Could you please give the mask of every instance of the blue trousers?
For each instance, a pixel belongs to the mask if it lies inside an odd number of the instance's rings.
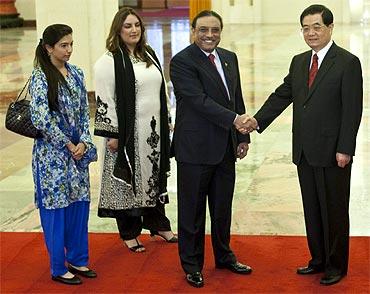
[[[49,255],[50,260],[51,274],[53,276],[57,276],[65,274],[68,270],[66,266],[66,262],[75,266],[88,266],[88,228],[89,206],[89,202],[83,201],[77,201],[65,208],[51,209],[46,209],[40,205],[39,208],[41,223],[43,229],[45,241]]]

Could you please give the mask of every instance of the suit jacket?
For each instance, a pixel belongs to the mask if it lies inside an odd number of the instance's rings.
[[[288,74],[281,85],[269,97],[259,111],[255,114],[261,132],[291,103],[293,103],[293,162],[298,165],[303,151],[309,165],[325,167],[336,165],[336,152],[344,153],[353,156],[355,152],[356,138],[362,114],[362,101],[363,97],[361,64],[358,58],[349,52],[333,43],[323,60],[310,90],[307,84],[312,51],[311,50],[295,56],[292,60]]]
[[[236,115],[246,113],[242,95],[237,57],[235,53],[221,48],[216,49],[220,58],[230,95],[230,100],[218,71],[196,44],[192,44],[173,57],[170,63],[170,75],[176,98],[176,119],[173,140],[176,161],[197,164],[217,164],[223,160],[230,137],[235,153],[238,143],[243,142],[250,142],[249,135],[242,135],[234,129],[233,122]]]

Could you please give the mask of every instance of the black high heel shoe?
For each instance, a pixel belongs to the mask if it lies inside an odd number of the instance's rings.
[[[171,243],[176,243],[178,242],[178,238],[174,235],[171,239],[167,239],[164,235],[162,235],[157,231],[150,231],[150,235],[151,237],[158,236],[164,239],[166,242]]]
[[[133,238],[135,239],[131,239],[136,241],[136,245],[135,245],[131,247],[130,248],[128,244],[127,244],[125,240],[124,241],[125,244],[129,250],[136,253],[140,253],[145,252],[145,247],[141,244],[139,242],[137,238]],[[129,241],[131,240],[126,240]]]

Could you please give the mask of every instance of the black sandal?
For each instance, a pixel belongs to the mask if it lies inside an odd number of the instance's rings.
[[[125,242],[125,244],[129,250],[136,253],[140,253],[145,252],[145,248],[143,245],[138,242],[137,238],[133,239],[131,239],[136,241],[137,245],[130,247],[128,245],[126,242],[127,241],[123,241]],[[142,248],[143,248],[144,250],[138,250]]]
[[[174,234],[172,238],[168,239],[163,235],[161,234],[157,231],[150,231],[150,235],[151,237],[158,236],[165,240],[168,243],[177,243],[178,241],[178,239]]]

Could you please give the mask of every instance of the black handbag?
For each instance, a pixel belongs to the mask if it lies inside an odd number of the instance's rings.
[[[32,123],[31,119],[30,108],[30,100],[26,99],[29,93],[29,87],[30,77],[26,83],[22,90],[19,94],[16,100],[9,105],[6,115],[5,126],[7,129],[18,134],[31,138],[36,138],[41,137],[40,131],[36,129]],[[27,87],[26,93],[22,99],[19,99],[26,88]]]

